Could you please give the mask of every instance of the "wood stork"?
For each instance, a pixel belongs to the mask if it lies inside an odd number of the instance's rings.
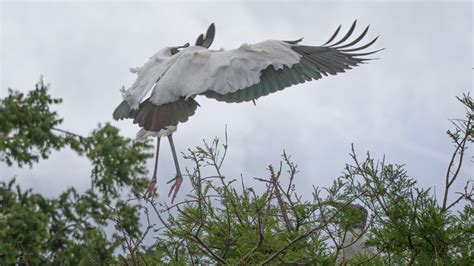
[[[345,228],[345,232],[344,232],[339,236],[341,250],[340,248],[339,252],[336,258],[336,262],[339,266],[343,264],[345,265],[353,258],[360,254],[368,256],[372,255],[376,253],[376,249],[371,246],[366,246],[366,243],[369,239],[366,234],[366,228],[368,216],[368,212],[366,208],[358,204],[351,204],[346,207],[352,208],[353,212],[359,219],[351,225]],[[339,203],[333,205],[337,207],[345,206]]]
[[[243,44],[239,48],[230,50],[209,50],[215,35],[215,27],[212,23],[205,34],[199,36],[194,46],[187,45],[162,48],[141,67],[129,69],[137,75],[137,79],[129,89],[121,88],[123,99],[112,115],[117,120],[129,118],[142,129],[137,133],[137,138],[157,137],[156,155],[153,176],[144,196],[150,197],[156,182],[160,137],[168,137],[172,152],[177,176],[167,183],[173,182],[168,196],[172,196],[173,201],[182,183],[182,179],[172,135],[176,131],[178,123],[187,121],[192,116],[199,105],[194,98],[199,95],[229,103],[236,103],[252,101],[269,94],[297,84],[344,72],[352,67],[371,59],[364,57],[380,51],[360,52],[373,44],[378,37],[363,46],[355,47],[365,36],[369,28],[368,26],[354,41],[348,42],[356,27],[356,20],[347,32],[339,41],[334,41],[340,30],[340,26],[326,43],[321,46],[300,45],[301,39],[293,41],[269,40],[254,44]],[[151,96],[143,100],[151,89]]]

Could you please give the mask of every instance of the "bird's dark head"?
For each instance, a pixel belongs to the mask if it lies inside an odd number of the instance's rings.
[[[352,207],[354,207],[353,211],[355,212],[353,213],[356,220],[353,225],[353,228],[362,230],[365,228],[367,221],[368,217],[368,213],[367,209],[362,206],[358,204],[351,204]]]
[[[207,30],[206,35],[202,34],[199,35],[196,41],[195,46],[200,46],[205,48],[209,48],[211,45],[214,39],[215,33],[215,27],[213,23],[212,23]],[[176,54],[177,54],[183,49],[187,49],[190,45],[191,44],[187,43],[181,46],[167,47],[160,50],[157,54],[156,59],[158,60],[167,58],[171,57]]]
[[[179,49],[183,49],[189,47],[189,45],[191,44],[187,43],[181,46],[171,47],[170,46],[170,50],[171,56],[176,54],[181,50]]]
[[[154,58],[159,61],[166,60],[174,55],[179,53],[181,50],[186,48],[190,46],[189,42],[185,44],[180,46],[174,46],[162,48],[157,54],[155,54]]]

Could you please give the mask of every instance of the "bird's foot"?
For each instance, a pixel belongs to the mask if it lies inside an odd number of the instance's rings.
[[[150,200],[153,196],[154,192],[154,188],[156,184],[156,177],[153,177],[148,185],[148,186],[145,192],[144,197],[145,199]]]
[[[178,175],[176,177],[167,182],[167,184],[169,184],[174,181],[169,192],[168,196],[169,198],[172,194],[172,198],[171,202],[173,203],[175,198],[176,198],[177,192],[178,192],[183,181],[183,180],[182,176]]]

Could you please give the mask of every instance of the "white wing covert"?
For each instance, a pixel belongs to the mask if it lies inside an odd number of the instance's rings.
[[[159,51],[148,60],[142,67],[130,68],[130,72],[137,74],[137,78],[130,88],[129,87],[126,91],[124,87],[121,89],[123,100],[114,111],[113,116],[115,120],[120,120],[126,118],[130,118],[130,111],[138,109],[140,103],[154,86],[158,79],[165,73],[167,68],[173,63],[173,59],[171,56],[169,48],[164,48]]]
[[[219,94],[224,94],[236,92],[260,82],[260,75],[262,71],[270,66],[276,69],[283,69],[299,62],[301,55],[291,49],[291,44],[281,41],[270,40],[255,44],[244,44],[240,48],[226,51],[224,50],[209,50],[203,47],[193,46],[181,51],[180,53],[176,55],[176,60],[166,73],[159,81],[154,89],[150,100],[153,104],[160,105],[175,101],[180,97],[184,97],[188,98],[208,91],[212,91]]]
[[[149,59],[142,67],[132,68],[131,67],[130,72],[137,74],[137,78],[131,87],[127,90],[122,90],[123,99],[128,102],[129,106],[133,109],[137,109],[139,104],[145,97],[148,93],[154,86],[157,81],[166,71],[173,63],[173,59],[169,53],[169,47],[161,50]]]

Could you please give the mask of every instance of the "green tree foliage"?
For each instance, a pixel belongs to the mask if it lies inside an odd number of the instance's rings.
[[[473,185],[467,182],[463,191],[452,191],[453,184],[467,181],[460,168],[473,161],[465,160],[467,147],[474,141],[472,97],[465,95],[459,99],[468,112],[466,118],[453,120],[454,129],[447,132],[454,145],[454,152],[449,156],[442,199],[437,199],[431,189],[419,187],[415,179],[408,176],[403,166],[372,158],[369,153],[361,160],[352,146],[351,162],[345,166],[343,173],[329,188],[314,187],[312,195],[300,195],[294,181],[298,176],[297,166],[285,152],[277,166],[268,165],[268,176],[255,178],[261,189],[254,189],[246,185],[243,178],[227,176],[223,166],[228,149],[227,134],[223,143],[217,138],[193,149],[189,149],[183,156],[193,166],[186,171],[193,189],[180,201],[170,206],[166,201],[144,200],[143,193],[147,184],[145,161],[152,156],[150,144],[133,141],[120,135],[118,129],[108,124],[100,125],[87,136],[82,136],[60,129],[62,118],[49,108],[62,102],[49,96],[47,87],[40,81],[35,89],[26,94],[11,90],[0,104],[0,157],[5,167],[13,165],[33,167],[41,159],[46,160],[53,150],[70,149],[91,162],[91,186],[83,194],[70,187],[55,198],[48,198],[20,188],[14,178],[7,182],[0,182],[0,265],[27,264],[105,265],[114,264],[137,265],[174,264],[178,265],[199,264],[270,264],[291,263],[324,264],[430,264],[469,265],[473,260]],[[360,251],[358,255],[351,253],[357,247]]]
[[[36,85],[36,89],[31,91],[26,95],[16,91],[8,90],[8,96],[2,100],[0,112],[0,143],[0,149],[2,152],[0,159],[10,165],[15,162],[20,166],[27,164],[31,166],[41,158],[46,160],[52,149],[58,150],[66,145],[67,139],[56,135],[52,131],[57,125],[61,124],[62,120],[56,112],[50,111],[50,106],[61,103],[62,99],[57,99],[51,98],[42,82],[40,82]]]
[[[31,189],[22,191],[14,179],[8,182],[0,182],[0,203],[2,207],[0,215],[0,265],[20,263],[37,265],[47,263],[72,265],[93,263],[95,265],[111,264],[118,259],[114,252],[122,245],[123,237],[115,233],[111,235],[106,235],[106,227],[114,223],[113,216],[127,217],[121,222],[121,229],[129,231],[131,236],[136,236],[139,231],[139,206],[126,203],[119,198],[119,192],[128,193],[130,197],[143,190],[146,183],[144,177],[146,173],[145,160],[151,156],[148,143],[136,142],[121,136],[116,128],[109,124],[101,125],[88,136],[84,137],[58,128],[62,121],[56,112],[50,110],[51,105],[62,103],[60,99],[54,99],[49,95],[47,86],[40,82],[27,95],[9,89],[7,97],[1,100],[0,109],[1,126],[0,137],[0,159],[9,166],[16,162],[20,168],[26,164],[31,167],[41,159],[47,159],[52,150],[59,150],[68,147],[89,159],[92,165],[91,178],[91,187],[83,193],[79,193],[73,188],[66,189],[58,198],[49,199],[39,194],[34,194]],[[111,204],[118,206],[112,210]]]

